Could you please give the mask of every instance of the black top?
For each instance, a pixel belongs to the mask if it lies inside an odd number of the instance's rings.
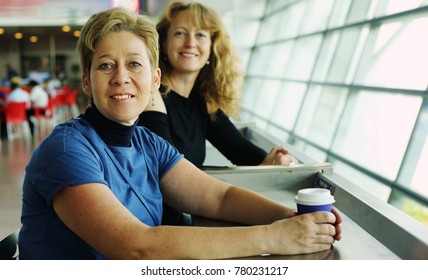
[[[193,91],[188,98],[183,97],[172,90],[168,95],[163,96],[167,111],[167,115],[159,112],[150,111],[146,111],[141,114],[138,125],[142,125],[148,128],[152,131],[171,143],[190,161],[198,167],[202,167],[205,159],[206,151],[206,144],[205,140],[207,140],[235,165],[259,165],[268,153],[255,145],[242,134],[222,111],[218,109],[214,122],[210,117],[207,111],[206,103],[201,95]]]
[[[85,118],[94,128],[107,145],[123,147],[129,147],[131,143],[131,139],[136,127],[137,122],[130,126],[126,126],[115,122],[107,118],[101,114],[94,104],[93,104],[87,108],[84,115],[81,115],[81,117]]]
[[[167,111],[167,114],[154,111],[145,111],[140,116],[138,124],[146,127],[172,144],[191,162],[196,166],[202,168],[206,152],[206,140],[208,140],[227,158],[234,164],[239,165],[259,165],[268,153],[256,146],[242,135],[225,114],[220,110],[217,112],[215,121],[212,121],[207,111],[206,103],[204,99],[199,93],[192,91],[188,98],[183,97],[172,90],[168,95],[163,96]],[[188,217],[177,210],[164,203],[162,225],[187,225],[192,224]]]

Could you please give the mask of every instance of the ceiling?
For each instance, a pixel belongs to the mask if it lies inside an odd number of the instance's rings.
[[[41,39],[53,35],[58,39],[62,39],[73,36],[72,32],[64,33],[61,29],[62,26],[67,25],[71,27],[71,31],[80,30],[81,27],[92,14],[116,6],[122,6],[136,11],[141,10],[150,16],[156,16],[168,0],[146,0],[142,1],[134,0],[75,0],[71,1],[57,0],[0,0],[0,44],[8,40],[14,40],[14,34],[21,31],[26,39],[32,36],[36,36]]]
[[[81,27],[92,14],[116,6],[123,6],[137,11],[139,10],[156,20],[161,10],[170,0],[74,0],[70,1],[58,0],[0,0],[0,44],[10,40],[15,40],[13,35],[17,32],[23,33],[24,37],[37,36],[41,39],[53,35],[58,39],[69,38],[73,36],[71,32],[66,33],[62,32],[61,27],[65,25],[71,26],[71,31],[80,30]],[[199,2],[209,5],[213,5],[221,14],[227,11],[235,0],[224,0],[214,2],[207,0],[200,0]]]
[[[87,20],[89,16],[95,13],[112,7],[119,6],[126,7],[132,10],[143,10],[149,14],[157,13],[160,7],[169,1],[163,0],[102,0],[74,0],[70,1],[56,0],[0,0],[0,27],[11,26],[36,26],[81,25]]]
[[[50,26],[73,25],[83,25],[90,16],[95,13],[113,7],[119,6],[126,7],[132,10],[141,11],[150,16],[156,16],[168,2],[173,0],[74,0],[70,1],[58,0],[0,0],[0,27],[17,26]],[[240,0],[219,0],[215,1],[205,0],[196,0],[199,2],[214,7],[221,15],[232,8],[234,3]]]

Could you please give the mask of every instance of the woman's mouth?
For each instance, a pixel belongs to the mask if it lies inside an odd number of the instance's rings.
[[[110,97],[117,100],[123,100],[128,99],[133,97],[133,95],[129,94],[122,94],[118,95],[114,95]]]
[[[185,52],[181,52],[180,55],[186,57],[197,57],[197,55],[193,53]]]

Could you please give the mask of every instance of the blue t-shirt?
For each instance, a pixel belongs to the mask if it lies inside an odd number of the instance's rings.
[[[26,168],[26,174],[23,186],[22,226],[19,236],[20,259],[105,259],[105,257],[91,247],[73,232],[59,219],[52,205],[52,199],[57,192],[65,187],[91,183],[99,183],[107,185],[115,195],[141,222],[150,226],[156,226],[160,224],[162,215],[162,197],[159,185],[160,178],[172,168],[183,156],[173,147],[162,139],[143,127],[137,127],[131,141],[131,147],[119,147],[107,146],[88,122],[81,118],[77,118],[57,126],[50,135],[39,146],[34,152]]]

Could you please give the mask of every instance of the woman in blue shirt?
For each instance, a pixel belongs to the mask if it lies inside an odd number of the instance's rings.
[[[84,114],[56,127],[35,151],[26,169],[23,191],[22,228],[19,235],[20,259],[216,259],[258,255],[263,253],[280,254],[310,253],[329,249],[334,241],[340,239],[340,216],[336,213],[321,212],[297,216],[291,209],[248,190],[225,183],[207,175],[188,161],[167,142],[144,128],[136,125],[139,115],[151,98],[151,93],[158,89],[160,82],[160,70],[158,66],[157,31],[147,18],[118,7],[93,15],[82,29],[77,48],[81,57],[83,91],[90,97],[91,104]],[[163,201],[182,211],[199,216],[230,221],[253,226],[221,228],[160,226],[161,222]]]

